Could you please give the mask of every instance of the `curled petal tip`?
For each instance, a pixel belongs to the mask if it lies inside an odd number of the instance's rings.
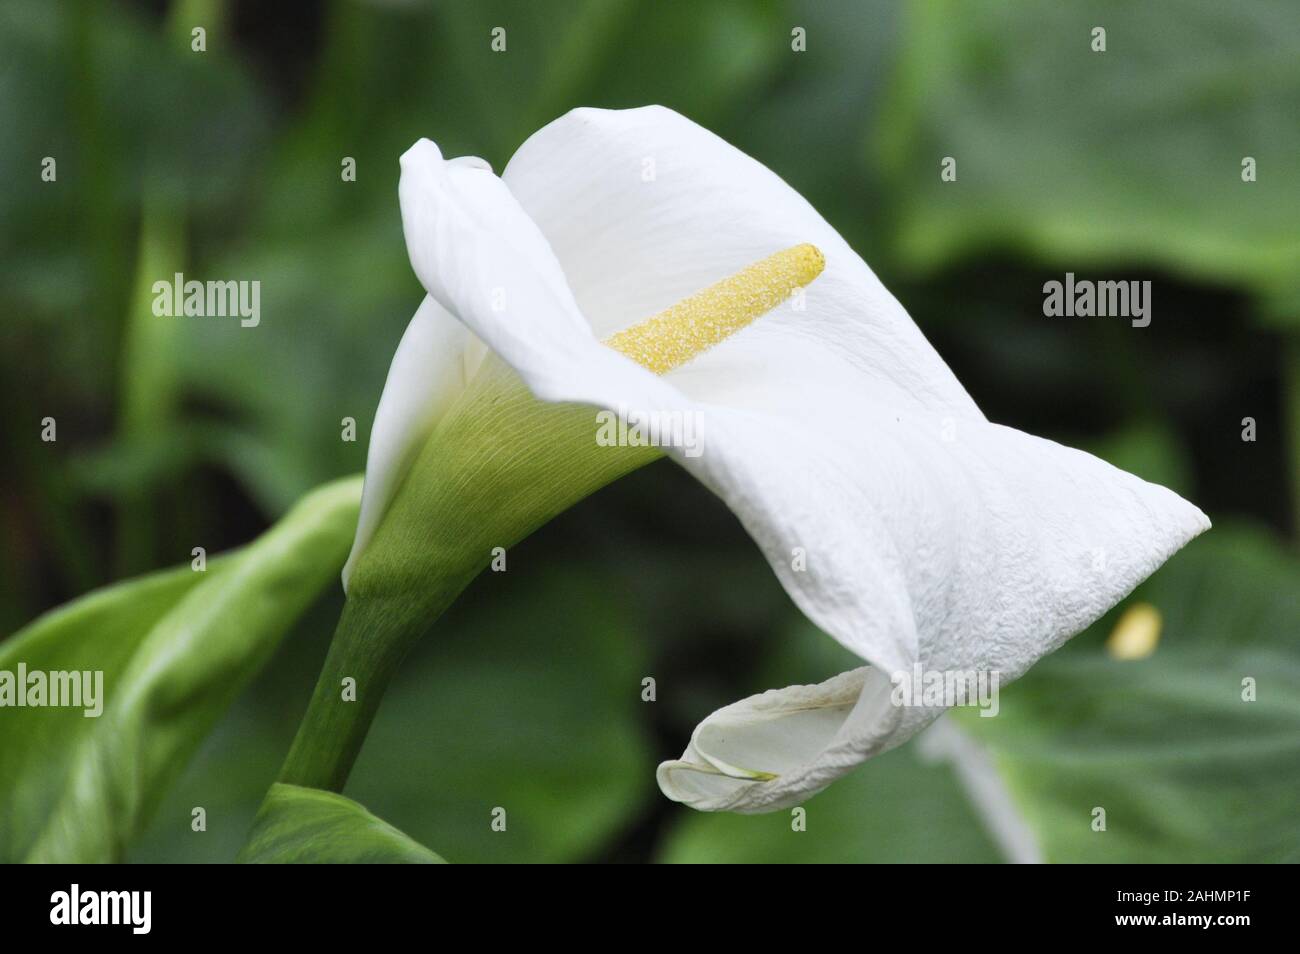
[[[427,138],[422,138],[417,141],[403,153],[399,160],[400,166],[404,171],[416,164],[442,160],[441,152],[436,144]]]

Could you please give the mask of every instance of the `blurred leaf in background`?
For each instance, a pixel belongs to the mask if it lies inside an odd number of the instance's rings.
[[[1228,10],[1209,1],[1087,4],[833,0],[709,4],[624,0],[275,4],[244,0],[172,3],[9,0],[0,14],[0,236],[0,421],[8,465],[0,476],[0,626],[10,633],[52,607],[141,570],[173,565],[199,543],[214,553],[252,540],[314,485],[360,470],[388,362],[423,293],[408,266],[396,197],[399,154],[424,135],[454,154],[482,154],[499,171],[527,135],[572,107],[664,104],[715,130],[799,188],[869,262],[993,419],[1082,447],[1189,496],[1211,514],[1217,528],[1154,578],[1146,595],[1167,617],[1162,645],[1149,660],[1128,664],[1097,657],[1108,620],[1009,689],[986,742],[1056,858],[1104,851],[1153,859],[1197,851],[1286,857],[1296,833],[1280,822],[1272,849],[1253,822],[1225,823],[1261,787],[1260,811],[1281,812],[1275,779],[1293,779],[1288,699],[1266,694],[1268,674],[1293,674],[1297,626],[1277,594],[1296,589],[1280,535],[1295,532],[1300,486],[1300,290],[1298,6],[1278,0]],[[420,648],[385,704],[347,796],[447,860],[971,859],[997,856],[949,767],[922,762],[911,745],[875,761],[810,802],[807,832],[792,833],[788,817],[703,817],[661,799],[652,780],[657,760],[676,756],[702,716],[749,693],[843,670],[830,641],[803,624],[749,540],[720,502],[666,462],[613,484],[511,551],[511,573],[480,579]],[[331,585],[202,744],[128,855],[133,860],[230,860],[241,846],[302,714],[342,600]],[[1112,321],[1052,322],[1041,314],[1043,280],[1091,270],[1155,281],[1155,321],[1140,331]],[[176,268],[197,279],[260,280],[263,316],[257,329],[204,319],[163,320],[146,311],[149,283]],[[1254,715],[1228,705],[1215,723],[1196,689],[1250,664],[1264,674]],[[1099,788],[1114,804],[1109,841],[1077,841],[1073,806]],[[134,627],[99,622],[106,669],[157,620]],[[156,578],[156,616],[181,595]],[[1266,525],[1255,535],[1225,530],[1243,514]],[[491,832],[488,811],[507,807],[509,833]],[[940,158],[958,158],[958,182],[939,181]],[[189,830],[194,805],[208,807],[208,832]],[[189,29],[207,26],[207,52],[192,53]],[[658,702],[639,702],[643,677],[658,679]],[[43,417],[58,419],[58,442],[38,440]],[[43,157],[58,158],[57,183],[39,179]],[[1258,182],[1240,181],[1245,155],[1258,160]],[[1246,594],[1274,621],[1265,639]],[[1258,420],[1258,441],[1240,440],[1244,416]],[[1107,27],[1107,52],[1089,49],[1096,25]],[[791,50],[792,27],[806,29],[807,52]],[[340,439],[345,416],[357,422],[356,442]],[[494,27],[505,27],[506,52],[492,50]],[[0,753],[18,737],[0,720]]]
[[[1293,120],[1300,102],[1300,60],[1295,56],[1299,13],[1290,0],[1266,0],[1228,15],[1215,0],[1074,5],[1038,0],[1016,4],[917,0],[910,4],[891,109],[880,131],[878,147],[899,189],[901,253],[917,264],[935,264],[963,251],[996,245],[1079,268],[1134,259],[1158,263],[1206,280],[1243,285],[1266,297],[1293,288],[1300,259],[1300,129]],[[936,171],[943,156],[957,157],[958,182],[942,182]],[[1242,182],[1244,156],[1258,160],[1258,182]],[[1105,29],[1105,52],[1094,52],[1092,30]]]
[[[991,418],[1072,443],[1133,449],[1136,434],[1158,435],[1160,453],[1189,462],[1180,487],[1208,511],[1239,510],[1295,530],[1300,496],[1300,352],[1292,313],[1300,256],[1300,129],[1288,117],[1300,113],[1300,7],[1278,0],[1229,16],[1212,0],[1181,3],[929,3],[904,3],[895,62],[869,148],[891,199],[890,282]],[[1133,330],[1112,319],[1048,320],[1042,314],[1042,281],[1068,271],[1088,277],[1152,280],[1155,318],[1150,328]],[[1239,435],[1244,416],[1260,421],[1270,437],[1245,447]],[[940,161],[956,159],[957,181],[941,180]],[[1243,158],[1257,161],[1257,181],[1243,182]],[[1105,52],[1093,51],[1095,27],[1105,29]]]
[[[102,671],[101,713],[87,718],[82,708],[6,708],[0,745],[0,840],[8,861],[97,862],[120,860],[192,753],[238,693],[268,659],[280,639],[326,584],[336,580],[351,543],[360,497],[359,477],[324,486],[307,497],[274,528],[246,549],[214,559],[210,565],[184,567],[105,589],[45,616],[0,645],[0,671]]]
[[[149,301],[138,293],[142,270],[186,261],[186,221],[230,220],[269,130],[266,97],[235,56],[218,47],[205,56],[191,55],[188,36],[175,35],[124,4],[13,2],[0,9],[0,120],[7,132],[0,146],[0,175],[14,187],[0,191],[0,318],[4,324],[3,378],[24,386],[4,388],[6,447],[21,448],[4,479],[26,503],[6,510],[2,567],[23,603],[0,605],[0,614],[13,626],[37,610],[120,575],[172,563],[184,550],[165,550],[152,520],[171,517],[177,527],[194,529],[198,522],[175,487],[193,473],[187,417],[172,414],[181,397],[171,337],[161,325],[130,321]],[[105,514],[87,505],[106,491],[122,505],[123,533],[114,541],[104,530]],[[48,416],[58,421],[60,444],[33,442],[30,423]],[[53,182],[39,176],[46,157],[55,161]],[[122,443],[106,448],[100,441],[115,430]],[[153,224],[138,238],[142,218]]]
[[[597,567],[572,567],[552,572],[543,565],[520,566],[518,560],[507,575],[486,573],[479,582],[480,597],[490,602],[468,619],[452,611],[407,663],[388,695],[346,791],[373,811],[453,862],[583,860],[635,818],[654,793],[654,760],[643,731],[642,678],[648,674],[634,619]],[[504,808],[508,827],[500,832],[491,828],[495,808]],[[512,573],[529,579],[504,583]]]
[[[1300,668],[1295,639],[1300,630],[1300,562],[1259,530],[1218,525],[1204,542],[1176,556],[1132,597],[1150,604],[1164,617],[1163,633],[1153,654],[1142,660],[1115,659],[1102,643],[1116,612],[1002,692],[1002,709],[996,718],[980,718],[971,710],[958,710],[964,729],[989,746],[1018,806],[1033,826],[1049,862],[1294,862],[1300,859],[1300,821],[1295,794],[1300,790]],[[1092,830],[1095,808],[1105,809],[1105,832]]]

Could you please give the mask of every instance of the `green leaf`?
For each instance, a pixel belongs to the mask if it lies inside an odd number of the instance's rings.
[[[88,719],[80,708],[16,708],[5,711],[5,732],[0,738],[0,848],[6,860],[87,862],[117,860],[139,831],[162,794],[227,706],[268,658],[289,626],[337,576],[351,542],[359,502],[361,478],[348,478],[313,491],[270,531],[246,548],[210,561],[204,573],[182,568],[111,587],[45,615],[0,646],[0,670],[98,670],[103,672],[103,714]]]
[[[990,243],[1074,268],[1144,261],[1202,279],[1245,285],[1266,296],[1294,292],[1300,252],[1300,191],[1293,187],[1300,175],[1300,61],[1293,50],[1300,9],[1292,0],[1252,3],[1248,15],[1226,17],[1218,0],[1141,3],[1066,4],[1043,0],[1009,5],[996,0],[910,3],[891,110],[881,120],[878,143],[902,210],[901,249],[914,265],[934,266]],[[947,155],[957,159],[957,181],[940,181],[940,160]],[[1242,159],[1257,160],[1257,182],[1242,182]],[[1092,51],[1092,30],[1106,28],[1107,51]]]
[[[244,863],[394,863],[433,864],[446,863],[440,857],[372,814],[359,804],[339,794],[284,784],[277,784],[272,787],[256,820],[247,846],[239,857]]]
[[[1300,563],[1263,532],[1217,527],[1159,570],[1133,597],[1157,607],[1165,621],[1156,652],[1139,662],[1111,659],[1104,646],[1115,613],[1002,692],[997,718],[974,718],[971,710],[958,710],[963,726],[989,749],[1025,819],[1036,830],[1047,860],[1074,862],[1248,862],[1300,860],[1300,818],[1295,811],[1300,782],[1300,667],[1293,645],[1300,628]],[[1243,679],[1255,679],[1257,701],[1243,700]],[[1094,809],[1105,809],[1106,831],[1092,831]]]
[[[0,671],[16,672],[20,660],[33,670],[76,670],[92,667],[105,671],[105,691],[113,685],[112,675],[125,670],[149,633],[203,578],[186,567],[151,575],[94,592],[41,618],[0,645]],[[0,737],[0,853],[6,863],[22,859],[51,811],[51,802],[71,775],[79,749],[98,730],[101,719],[86,719],[78,709],[13,708],[3,710],[4,732]],[[212,560],[207,569],[211,579],[225,573],[226,561]]]

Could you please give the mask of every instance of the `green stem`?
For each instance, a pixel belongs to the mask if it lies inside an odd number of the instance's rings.
[[[338,624],[323,668],[278,780],[283,783],[341,792],[392,678],[413,645],[463,588],[463,583],[447,596],[441,608],[422,607],[418,618],[386,601],[348,600]],[[354,695],[345,692],[345,679],[351,679]]]

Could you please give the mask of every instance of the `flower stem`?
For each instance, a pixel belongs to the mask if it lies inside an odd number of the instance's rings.
[[[309,705],[278,778],[279,782],[341,792],[395,671],[416,641],[460,591],[459,586],[446,599],[442,607],[421,606],[419,615],[412,614],[409,604],[404,612],[389,601],[349,599],[346,603]]]

